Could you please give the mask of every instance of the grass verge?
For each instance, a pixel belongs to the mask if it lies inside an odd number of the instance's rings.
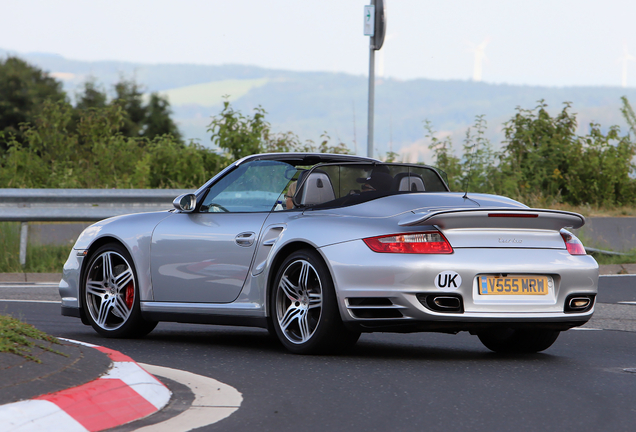
[[[0,353],[6,352],[15,354],[40,364],[41,360],[31,354],[32,348],[36,347],[66,357],[67,355],[38,342],[47,342],[53,344],[60,344],[59,340],[39,330],[34,327],[8,315],[0,315]]]
[[[609,255],[594,253],[591,254],[595,259],[599,265],[622,264],[629,264],[636,263],[636,249],[632,249],[631,251],[627,252],[623,255]]]
[[[19,273],[23,272],[42,273],[60,273],[67,258],[71,250],[71,246],[63,245],[37,245],[29,244],[27,248],[26,265],[23,269],[19,262],[20,223],[14,222],[0,222],[0,249],[2,252],[0,255],[0,273]]]

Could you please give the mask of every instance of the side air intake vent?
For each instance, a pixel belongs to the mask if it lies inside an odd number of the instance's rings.
[[[388,319],[403,318],[403,315],[399,309],[402,308],[398,305],[396,305],[388,298],[372,297],[364,297],[362,298],[347,298],[346,303],[349,311],[354,318],[363,319]]]
[[[348,298],[348,302],[349,306],[394,306],[390,299],[386,298]]]

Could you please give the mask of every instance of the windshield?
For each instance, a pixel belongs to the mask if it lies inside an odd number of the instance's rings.
[[[282,200],[284,190],[297,172],[296,168],[286,163],[277,161],[253,161],[241,165],[211,187],[200,207],[199,212],[229,212],[233,213],[256,212],[268,212],[274,209],[285,209]]]
[[[294,203],[299,207],[336,207],[350,205],[389,195],[434,192],[446,192],[448,189],[439,174],[431,167],[400,164],[339,163],[317,165],[310,170],[301,172],[294,188]]]

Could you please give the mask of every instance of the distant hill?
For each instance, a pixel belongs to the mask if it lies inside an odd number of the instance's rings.
[[[134,78],[150,92],[158,91],[170,98],[174,115],[185,137],[199,139],[204,146],[210,143],[206,129],[210,116],[220,113],[223,95],[229,95],[234,107],[247,113],[259,104],[268,111],[267,118],[278,131],[293,131],[303,139],[317,140],[325,130],[333,139],[339,139],[360,154],[366,154],[367,77],[338,73],[314,72],[296,72],[238,65],[142,64],[109,61],[88,62],[65,59],[61,56],[39,53],[13,53],[62,79],[71,98],[78,85],[92,77],[109,89],[121,77]],[[488,135],[496,146],[502,139],[501,124],[515,115],[515,107],[532,108],[543,98],[554,112],[560,110],[564,101],[571,101],[578,116],[581,133],[592,120],[606,128],[615,124],[625,127],[620,112],[620,97],[624,95],[636,104],[636,89],[613,87],[546,87],[480,83],[455,80],[446,81],[422,79],[403,81],[387,78],[376,81],[375,147],[382,155],[390,148],[429,162],[422,123],[427,118],[439,132],[452,135],[456,146],[460,146],[467,127],[472,124],[476,115],[484,114],[490,126]],[[10,52],[0,50],[0,58]]]

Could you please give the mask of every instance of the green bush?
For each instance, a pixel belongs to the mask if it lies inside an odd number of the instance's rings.
[[[212,117],[208,130],[211,134],[211,139],[214,145],[223,150],[233,161],[253,154],[279,152],[311,152],[345,154],[351,153],[347,146],[341,142],[335,145],[330,145],[330,137],[325,131],[321,136],[321,142],[317,146],[311,139],[302,143],[297,135],[292,132],[280,133],[273,132],[270,123],[265,120],[266,111],[260,106],[254,109],[252,118],[234,110],[229,101],[225,100],[223,109],[219,115]]]
[[[193,142],[185,144],[168,134],[151,138],[125,136],[119,132],[126,119],[125,111],[119,106],[114,105],[83,110],[74,130],[73,108],[64,102],[45,102],[41,113],[35,119],[34,124],[22,124],[22,139],[18,140],[14,134],[0,134],[0,140],[4,140],[8,149],[0,158],[0,187],[9,188],[197,188],[226,165],[228,160],[213,151]]]
[[[574,205],[615,206],[634,204],[636,200],[636,182],[633,177],[635,167],[633,160],[636,150],[636,144],[631,139],[630,134],[622,135],[618,126],[611,126],[605,134],[599,124],[591,123],[589,132],[582,136],[576,134],[577,125],[576,116],[570,110],[570,104],[566,103],[562,111],[553,117],[548,113],[546,104],[542,101],[532,110],[518,108],[515,116],[503,125],[505,138],[501,152],[494,152],[491,144],[485,136],[486,123],[482,116],[478,116],[474,126],[467,131],[461,159],[453,154],[452,143],[449,138],[437,139],[429,122],[425,122],[425,129],[430,139],[436,166],[448,173],[451,190],[493,193],[509,196],[529,204],[552,205],[559,203]],[[627,99],[623,98],[623,112],[634,133],[636,129],[636,119]]]
[[[588,203],[594,205],[619,205],[633,202],[636,197],[635,182],[630,176],[634,169],[633,158],[636,153],[636,144],[632,142],[629,135],[620,136],[620,127],[611,126],[606,134],[602,132],[600,125],[592,123],[588,134],[583,136],[575,135],[577,124],[575,115],[570,112],[570,104],[566,103],[562,111],[555,118],[549,115],[543,102],[532,111],[519,108],[516,116],[504,125],[506,144],[500,158],[501,175],[497,185],[503,193],[527,199],[539,193],[573,205]]]

